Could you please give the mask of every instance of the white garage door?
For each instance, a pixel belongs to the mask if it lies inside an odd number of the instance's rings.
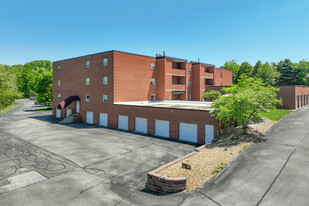
[[[195,124],[183,123],[179,123],[179,139],[182,140],[197,143],[197,125]]]
[[[108,124],[108,115],[105,113],[100,113],[99,118],[99,124],[103,126],[107,126]]]
[[[70,109],[66,109],[66,117],[70,116],[72,114],[72,110]]]
[[[205,125],[205,144],[210,143],[211,143],[214,138],[214,126],[212,125]]]
[[[57,109],[56,110],[56,116],[57,118],[61,118],[61,110]]]
[[[135,131],[138,132],[147,134],[147,118],[137,118],[136,116],[135,121]]]
[[[93,112],[88,112],[87,110],[86,115],[86,123],[91,124],[93,124]]]
[[[118,115],[118,129],[128,130],[128,116]]]
[[[157,120],[155,120],[155,136],[158,136],[165,137],[169,138],[169,121]]]

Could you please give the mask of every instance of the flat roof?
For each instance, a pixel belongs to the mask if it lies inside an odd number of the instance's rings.
[[[165,58],[170,59],[174,61],[181,62],[189,62],[185,59],[178,58],[162,55],[155,57],[158,59]]]
[[[95,55],[106,53],[112,52],[116,52],[129,54],[134,55],[146,57],[153,58],[155,59],[155,57],[144,55],[138,54],[127,52],[120,51],[116,50],[110,50],[108,51],[102,52],[90,54],[76,57],[69,58],[61,60],[54,61],[54,62],[58,62],[63,61],[74,59],[84,57]]]
[[[65,59],[54,61],[52,62],[54,63],[68,60],[80,58],[95,55],[102,54],[112,52],[117,52],[129,54],[134,55],[146,57],[152,58],[156,59],[155,58],[159,59],[162,58],[172,59],[171,60],[179,62],[188,62],[188,60],[184,59],[178,58],[162,55],[154,57],[154,56],[143,55],[134,53],[127,52],[116,50],[111,50],[107,51],[95,53],[90,54],[86,55],[79,56]],[[191,61],[189,63],[192,64],[202,64],[206,66],[214,66],[216,65],[205,63],[199,62],[195,62]]]
[[[201,62],[196,62],[193,61],[189,62],[193,65],[195,65],[199,64],[203,65],[207,67],[212,66],[210,67],[215,67],[215,65]]]
[[[115,102],[114,104],[118,105],[137,106],[153,107],[162,108],[178,109],[195,110],[199,110],[212,111],[211,104],[214,102],[202,101],[190,101],[172,100],[166,100],[162,101],[141,101],[121,102]]]

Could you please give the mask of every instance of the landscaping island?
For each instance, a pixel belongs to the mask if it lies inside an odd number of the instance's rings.
[[[271,113],[264,116],[270,116],[272,120],[264,118],[263,117],[259,123],[254,123],[249,125],[248,133],[245,135],[242,134],[243,132],[242,128],[225,128],[221,135],[217,139],[217,141],[200,148],[198,151],[182,159],[167,164],[155,170],[148,173],[148,180],[146,188],[155,188],[154,192],[165,194],[182,191],[183,192],[188,192],[202,186],[245,150],[250,147],[252,143],[261,141],[264,134],[274,125],[275,122],[293,110],[277,111],[276,109],[269,112]],[[177,188],[177,185],[181,186],[183,188]],[[273,114],[281,114],[279,116]],[[159,182],[159,186],[155,185]]]

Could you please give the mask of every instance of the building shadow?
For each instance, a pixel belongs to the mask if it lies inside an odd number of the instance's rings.
[[[40,115],[36,116],[32,116],[28,118],[30,118],[46,122],[53,124],[57,124],[66,127],[68,127],[76,129],[87,129],[100,128],[112,131],[124,133],[132,134],[146,137],[154,139],[166,141],[171,142],[179,143],[196,147],[201,146],[201,144],[193,143],[179,140],[175,139],[160,137],[147,134],[140,133],[131,131],[116,129],[118,128],[112,128],[98,125],[83,123],[77,123],[63,124],[59,124],[60,120],[60,119],[55,117],[51,115]]]

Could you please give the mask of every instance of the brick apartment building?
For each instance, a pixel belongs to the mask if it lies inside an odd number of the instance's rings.
[[[209,115],[210,102],[201,102],[203,94],[208,86],[228,86],[232,84],[232,71],[217,68],[213,65],[199,62],[188,62],[187,60],[160,55],[153,57],[122,52],[110,51],[53,62],[53,115],[62,118],[71,116],[74,122],[78,121],[153,135],[203,144],[209,142],[217,135],[218,127],[218,122]]]

